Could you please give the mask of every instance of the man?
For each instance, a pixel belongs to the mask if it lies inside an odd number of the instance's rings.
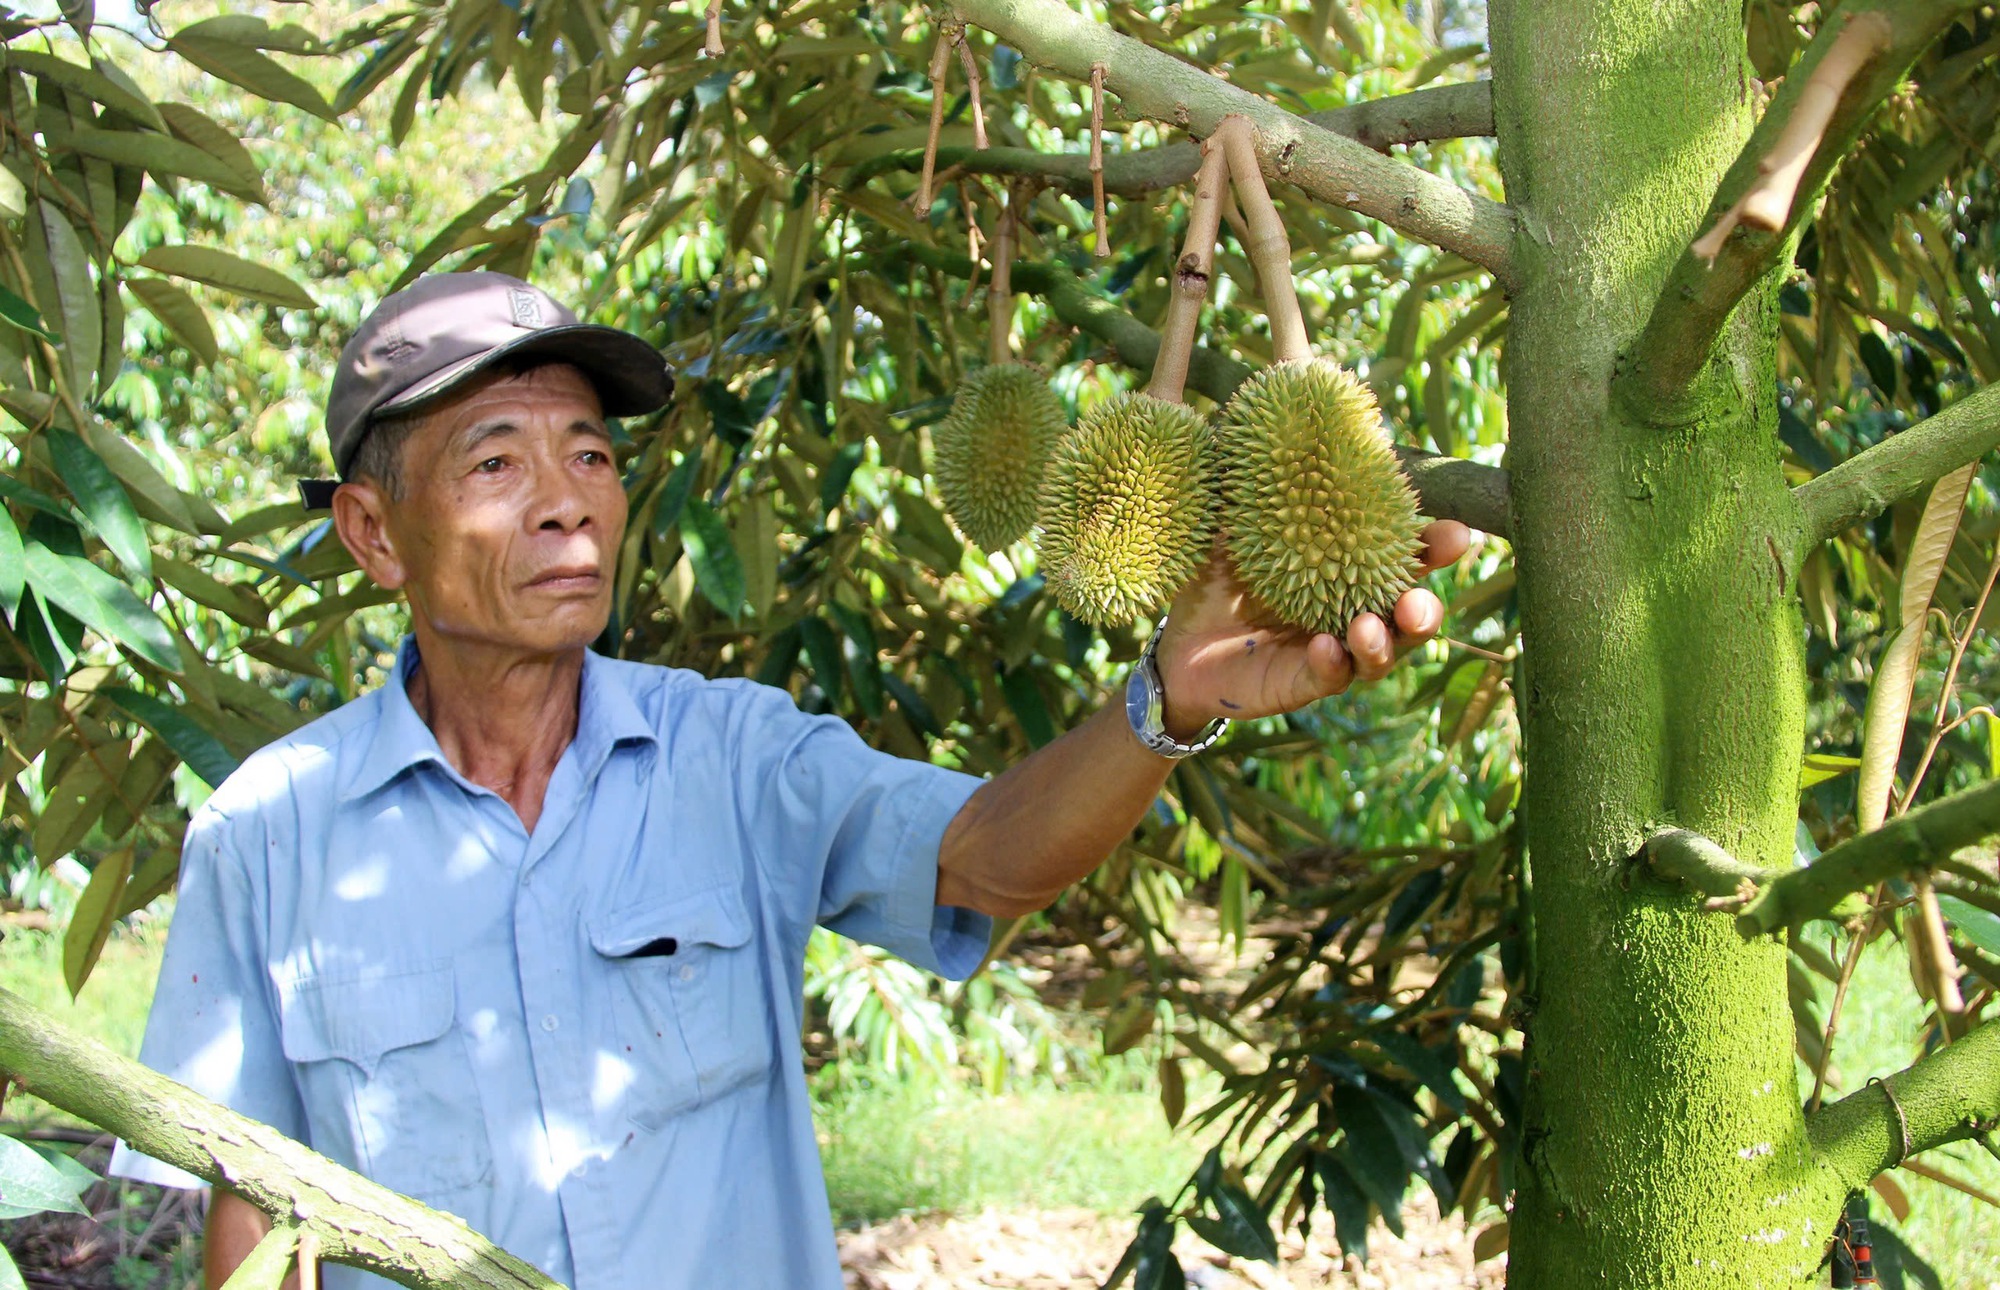
[[[1122,704],[1113,704],[991,782],[872,751],[839,719],[802,715],[781,690],[600,658],[586,650],[606,625],[627,504],[604,419],[664,406],[672,383],[658,354],[630,334],[581,324],[537,289],[495,273],[434,275],[381,303],[342,354],[329,399],[335,525],[363,571],[407,600],[412,624],[388,684],[257,753],[213,795],[188,828],[177,913],[142,1054],[147,1063],[404,1193],[454,1213],[563,1282],[589,1290],[733,1286],[794,1290],[841,1285],[800,1057],[802,956],[811,928],[821,923],[953,977],[977,967],[994,917],[1038,910],[1112,851],[1155,799],[1174,761],[1218,731],[1220,717],[1282,713],[1387,671],[1397,642],[1374,615],[1357,619],[1345,639],[1288,640],[1247,626],[1220,572],[1183,594]],[[268,1227],[260,1211],[219,1190],[208,1215],[207,1280],[218,1287]],[[1403,645],[1429,638],[1442,620],[1437,597],[1416,589],[1394,611]],[[1429,529],[1429,563],[1455,560],[1467,543],[1462,525]],[[196,1185],[152,1161],[124,1156],[127,1176]],[[327,1269],[329,1288],[379,1284],[349,1269]]]

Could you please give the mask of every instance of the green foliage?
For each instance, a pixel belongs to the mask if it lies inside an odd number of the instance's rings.
[[[909,1080],[922,1087],[965,1077],[991,1094],[1033,1081],[1060,1081],[1090,1067],[1090,1058],[1071,1037],[1065,1020],[1044,1005],[1016,965],[997,961],[957,988],[874,947],[860,945],[823,928],[815,930],[806,950],[805,975],[809,1042],[828,1062],[820,1081],[823,1088],[848,1080]]]

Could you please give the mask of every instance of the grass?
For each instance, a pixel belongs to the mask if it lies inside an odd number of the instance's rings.
[[[126,1056],[137,1056],[156,982],[165,936],[164,921],[136,929],[122,929],[107,942],[99,961],[76,1001],[71,999],[62,973],[62,943],[60,933],[9,928],[0,944],[0,988],[7,989]],[[6,1119],[34,1124],[75,1123],[75,1119],[31,1097],[17,1094],[6,1101]]]
[[[1841,1017],[1832,1062],[1843,1077],[1841,1088],[1829,1089],[1828,1101],[1863,1086],[1868,1078],[1896,1073],[1914,1059],[1925,1010],[1916,997],[1907,969],[1907,958],[1901,944],[1886,938],[1873,943],[1861,959]],[[1951,1290],[2000,1290],[2000,1211],[1939,1183],[1897,1169],[1890,1175],[1910,1200],[1910,1219],[1894,1224],[1915,1251],[1936,1267]],[[2000,1195],[2000,1163],[1975,1144],[1962,1143],[1925,1154],[1922,1162],[1958,1177],[1993,1195]],[[1870,1199],[1876,1221],[1888,1219],[1887,1207],[1878,1196]],[[1802,1092],[1811,1090],[1811,1071],[1802,1070]],[[1832,995],[1832,985],[1822,981],[1822,1006]]]
[[[1203,1149],[1192,1137],[1176,1136],[1167,1126],[1154,1090],[1032,1087],[995,1096],[954,1086],[928,1089],[905,1084],[849,1084],[816,1099],[815,1111],[835,1222],[845,1226],[911,1212],[969,1213],[990,1207],[1085,1208],[1105,1214],[1130,1214],[1148,1195],[1172,1196],[1199,1162]]]
[[[1061,1089],[1035,1084],[993,1098],[970,1089],[847,1078],[819,1082],[815,1106],[835,1220],[846,1225],[912,1212],[969,1213],[988,1207],[1084,1208],[1107,1214],[1128,1214],[1150,1194],[1172,1195],[1199,1160],[1202,1146],[1167,1129],[1150,1077],[1133,1068],[1099,1085]],[[136,1055],[164,938],[164,925],[114,936],[79,1001],[72,1003],[62,982],[59,936],[13,929],[0,944],[0,984],[123,1053]],[[1922,1021],[1898,945],[1883,942],[1864,955],[1843,1017],[1834,1060],[1848,1090],[1907,1065]],[[1955,1290],[2000,1290],[2000,1212],[1938,1183],[1898,1171],[1894,1178],[1910,1200],[1911,1216],[1897,1227]],[[1990,1192],[2000,1193],[2000,1162],[1966,1144],[1932,1153],[1924,1160]],[[69,1118],[19,1094],[7,1102],[6,1118],[41,1123]]]

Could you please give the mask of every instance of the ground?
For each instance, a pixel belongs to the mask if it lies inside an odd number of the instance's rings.
[[[849,1282],[857,1290],[940,1290],[963,1287],[1080,1288],[1100,1285],[1131,1237],[1134,1209],[1147,1195],[1173,1195],[1207,1149],[1202,1136],[1167,1128],[1147,1061],[1101,1061],[1088,1078],[1056,1086],[1038,1082],[993,1096],[970,1087],[820,1079],[814,1106]],[[103,1183],[87,1197],[95,1220],[41,1217],[0,1224],[0,1233],[38,1290],[182,1290],[199,1282],[198,1216],[189,1194]],[[1488,1211],[1471,1229],[1455,1218],[1439,1223],[1429,1194],[1418,1190],[1406,1215],[1406,1241],[1374,1226],[1366,1268],[1340,1266],[1323,1216],[1305,1246],[1289,1231],[1279,1269],[1233,1261],[1186,1235],[1177,1249],[1194,1287],[1392,1287],[1397,1290],[1500,1286],[1504,1256],[1473,1264],[1473,1241],[1499,1214]],[[17,914],[0,914],[0,983],[126,1053],[136,1051],[157,968],[162,928],[143,924],[114,937],[83,996],[73,1003],[61,985],[61,938]],[[1953,1290],[2000,1290],[2000,1231],[1993,1209],[1950,1187],[1897,1170],[1896,1205],[1910,1210],[1904,1229]],[[1917,1026],[1899,953],[1865,955],[1843,1033],[1841,1088],[1907,1061]],[[102,1169],[103,1140],[18,1094],[0,1109],[0,1120],[84,1152],[85,1162]],[[2000,1164],[1967,1146],[1924,1157],[1974,1188],[2000,1193]],[[1053,988],[1066,980],[1052,956],[1041,956]]]
[[[967,1216],[900,1217],[839,1235],[850,1290],[960,1290],[967,1287],[1006,1287],[1021,1290],[1095,1290],[1115,1266],[1132,1232],[1131,1219],[1111,1219],[1081,1208],[1040,1211],[990,1210]],[[1502,1286],[1504,1257],[1474,1263],[1473,1236],[1460,1221],[1438,1219],[1434,1203],[1426,1195],[1405,1210],[1405,1240],[1378,1229],[1372,1234],[1367,1266],[1340,1259],[1323,1214],[1307,1245],[1293,1232],[1281,1244],[1282,1262],[1278,1267],[1232,1258],[1185,1232],[1175,1248],[1190,1286],[1205,1290],[1275,1290],[1279,1287],[1360,1290],[1454,1290]]]
[[[1078,1207],[1035,1209],[1011,1207],[961,1214],[902,1215],[839,1232],[842,1261],[851,1290],[1090,1290],[1103,1284],[1131,1236],[1133,1220]],[[95,1217],[44,1215],[6,1225],[6,1244],[18,1259],[28,1287],[46,1290],[179,1290],[198,1285],[200,1195],[129,1184],[101,1184],[85,1197]],[[1405,1238],[1399,1240],[1378,1226],[1372,1235],[1368,1265],[1341,1261],[1323,1215],[1308,1241],[1287,1232],[1278,1268],[1232,1258],[1186,1233],[1175,1247],[1192,1286],[1200,1290],[1319,1290],[1483,1290],[1503,1284],[1504,1257],[1474,1265],[1473,1235],[1456,1219],[1440,1220],[1428,1195],[1416,1199],[1405,1212]],[[81,1147],[81,1160],[101,1170],[110,1139],[78,1130],[48,1129],[38,1135]]]

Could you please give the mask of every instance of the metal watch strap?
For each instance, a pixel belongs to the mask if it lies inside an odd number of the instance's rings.
[[[1126,684],[1126,714],[1133,733],[1140,743],[1159,756],[1176,760],[1202,752],[1216,743],[1228,726],[1227,719],[1214,719],[1193,744],[1184,744],[1172,738],[1166,731],[1164,723],[1165,692],[1157,667],[1156,650],[1164,629],[1164,621],[1155,630],[1131,671]]]

